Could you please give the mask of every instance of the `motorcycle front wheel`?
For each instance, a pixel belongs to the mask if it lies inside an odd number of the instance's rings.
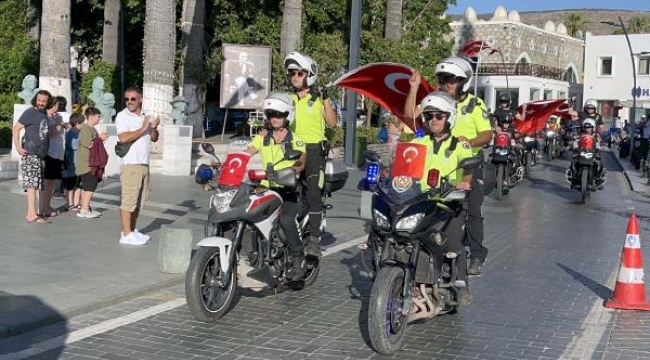
[[[234,264],[227,284],[223,287],[218,284],[218,279],[222,272],[219,254],[219,248],[215,247],[199,247],[192,259],[186,273],[185,288],[187,304],[190,310],[197,320],[205,322],[213,322],[224,316],[230,309],[236,290],[236,265]]]
[[[553,142],[549,142],[548,149],[548,153],[549,159],[550,161],[554,160],[554,159],[556,155],[555,142],[551,141]]]
[[[525,173],[526,175],[530,175],[532,166],[533,166],[533,155],[531,151],[527,151],[525,155]]]
[[[584,170],[582,170],[581,175],[581,204],[585,204],[588,197],[589,192],[588,187],[588,171]]]
[[[501,200],[503,199],[504,191],[504,182],[505,178],[504,173],[504,167],[502,164],[498,165],[496,178],[497,180],[497,200]]]
[[[306,270],[304,280],[296,281],[292,281],[287,284],[290,289],[295,290],[301,290],[314,284],[318,276],[320,268],[320,263],[321,257],[316,260],[305,260],[312,262],[311,266]]]
[[[372,346],[378,353],[385,354],[392,354],[399,350],[402,346],[407,327],[407,321],[408,313],[402,314],[405,299],[401,296],[404,285],[404,270],[398,267],[384,267],[379,270],[371,291],[368,315],[368,330]]]

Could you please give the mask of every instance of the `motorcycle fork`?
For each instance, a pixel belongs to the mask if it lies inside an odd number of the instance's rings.
[[[228,267],[223,275],[222,279],[224,279],[224,284],[221,286],[228,286],[228,282],[230,278],[234,267],[237,260],[237,254],[241,246],[241,243],[246,225],[245,221],[239,221],[235,233],[234,239],[231,250],[229,254],[229,262],[230,266]]]
[[[411,308],[413,299],[412,293],[414,285],[414,277],[418,261],[419,254],[420,248],[420,244],[416,242],[410,249],[411,252],[408,264],[404,268],[404,280],[402,292],[402,297],[404,300],[404,304],[402,308],[402,315],[407,316]]]

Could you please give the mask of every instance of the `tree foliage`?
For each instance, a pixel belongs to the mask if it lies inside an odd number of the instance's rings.
[[[37,14],[29,2],[24,0],[2,0],[0,4],[0,121],[8,121],[12,119],[13,113],[13,104],[21,102],[16,93],[21,90],[22,80],[26,75],[31,74],[38,76],[39,54],[36,41],[30,36],[29,32],[37,23],[38,19]]]
[[[576,13],[569,13],[564,20],[564,25],[566,26],[568,35],[575,37],[577,36],[579,31],[583,34],[585,34],[587,30],[588,26],[588,21],[584,18],[582,14]]]

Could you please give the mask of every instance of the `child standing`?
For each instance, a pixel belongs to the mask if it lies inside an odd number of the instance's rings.
[[[65,154],[66,168],[63,174],[63,185],[67,193],[67,210],[78,211],[79,207],[81,191],[79,187],[80,183],[79,178],[76,174],[76,168],[79,132],[83,125],[85,119],[83,115],[78,113],[71,115],[69,122],[70,128],[66,134],[65,149]]]

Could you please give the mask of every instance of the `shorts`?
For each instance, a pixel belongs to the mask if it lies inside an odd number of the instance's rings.
[[[61,179],[62,177],[63,161],[49,156],[48,154],[44,159],[45,165],[43,174],[43,178],[47,180],[52,180]]]
[[[21,166],[23,181],[23,187],[25,190],[30,189],[43,190],[43,177],[44,161],[35,155],[26,154],[22,156]]]
[[[87,173],[79,175],[79,178],[81,183],[80,188],[84,191],[89,192],[93,192],[96,190],[99,180],[94,176],[92,176],[90,172]]]
[[[75,176],[71,177],[64,177],[62,181],[62,184],[65,190],[74,190],[78,188],[80,188],[80,177],[78,176]]]
[[[120,177],[121,187],[121,204],[120,209],[129,212],[133,212],[137,209],[143,209],[148,193],[149,183],[149,169],[148,165],[124,165],[121,169]]]

